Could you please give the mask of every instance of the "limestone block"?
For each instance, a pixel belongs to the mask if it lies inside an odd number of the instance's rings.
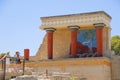
[[[37,80],[37,77],[36,77],[32,75],[25,75],[23,76],[17,76],[15,80]]]

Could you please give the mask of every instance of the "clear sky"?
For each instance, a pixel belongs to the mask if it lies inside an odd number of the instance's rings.
[[[80,13],[98,11],[104,11],[109,14],[112,18],[111,25],[112,29],[111,34],[112,36],[117,35],[119,35],[120,37],[120,0],[0,0],[0,53],[10,51],[10,54],[13,55],[15,54],[15,51],[20,51],[21,55],[25,54],[23,52],[23,51],[25,48],[29,48],[30,50],[30,55],[35,55],[39,47],[42,42],[44,36],[46,32],[39,29],[39,27],[41,24],[41,22],[40,17],[49,16],[61,15],[70,14]]]

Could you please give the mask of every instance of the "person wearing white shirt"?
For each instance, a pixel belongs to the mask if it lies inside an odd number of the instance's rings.
[[[0,60],[0,61],[6,59],[6,72],[9,72],[10,58],[10,54],[9,53],[11,52],[7,52]]]

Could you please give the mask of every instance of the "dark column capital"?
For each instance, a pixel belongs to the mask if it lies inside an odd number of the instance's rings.
[[[48,32],[53,32],[57,29],[51,27],[49,28],[44,28],[44,30],[46,30]]]
[[[103,28],[107,25],[106,24],[102,23],[94,23],[93,26],[94,24],[95,28]]]
[[[67,27],[71,30],[75,30],[75,31],[80,29],[80,27],[76,25],[72,25]]]

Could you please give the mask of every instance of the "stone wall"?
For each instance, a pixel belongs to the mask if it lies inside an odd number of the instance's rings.
[[[45,72],[47,69],[49,73],[50,72],[60,72],[69,73],[73,75],[71,76],[82,78],[86,78],[86,80],[111,80],[111,63],[109,59],[104,57],[100,57],[98,58],[76,58],[72,59],[72,58],[67,59],[51,60],[47,60],[32,62],[28,62],[26,63],[26,67],[35,68],[36,71],[39,72]]]
[[[53,35],[53,58],[56,59],[68,57],[70,52],[70,46],[71,34],[69,29],[58,29],[60,30],[56,30]],[[38,59],[42,60],[47,59],[47,36],[46,34],[43,40],[43,42],[40,47],[36,55],[36,59]]]
[[[111,79],[111,62],[108,58],[104,57],[96,57],[92,58],[74,58],[58,59],[48,60],[32,61],[27,61],[25,64],[25,74],[32,74],[34,72],[40,73],[40,74],[46,71],[47,69],[48,73],[60,72],[58,73],[68,73],[72,74],[70,76],[76,77],[82,80],[82,79],[91,80],[119,80],[119,74],[120,70],[117,70],[117,72],[114,72],[114,76],[113,78],[115,79]],[[10,65],[10,68],[14,68],[14,64],[12,62]],[[13,76],[15,75],[13,71],[10,75]],[[24,64],[21,64],[21,70],[23,65]],[[119,66],[117,67],[113,67],[118,69],[119,67]]]
[[[45,35],[43,41],[38,50],[36,55],[35,60],[38,60],[47,59],[47,35]]]
[[[111,58],[112,62],[112,80],[120,80],[120,56],[112,56],[112,60]]]

